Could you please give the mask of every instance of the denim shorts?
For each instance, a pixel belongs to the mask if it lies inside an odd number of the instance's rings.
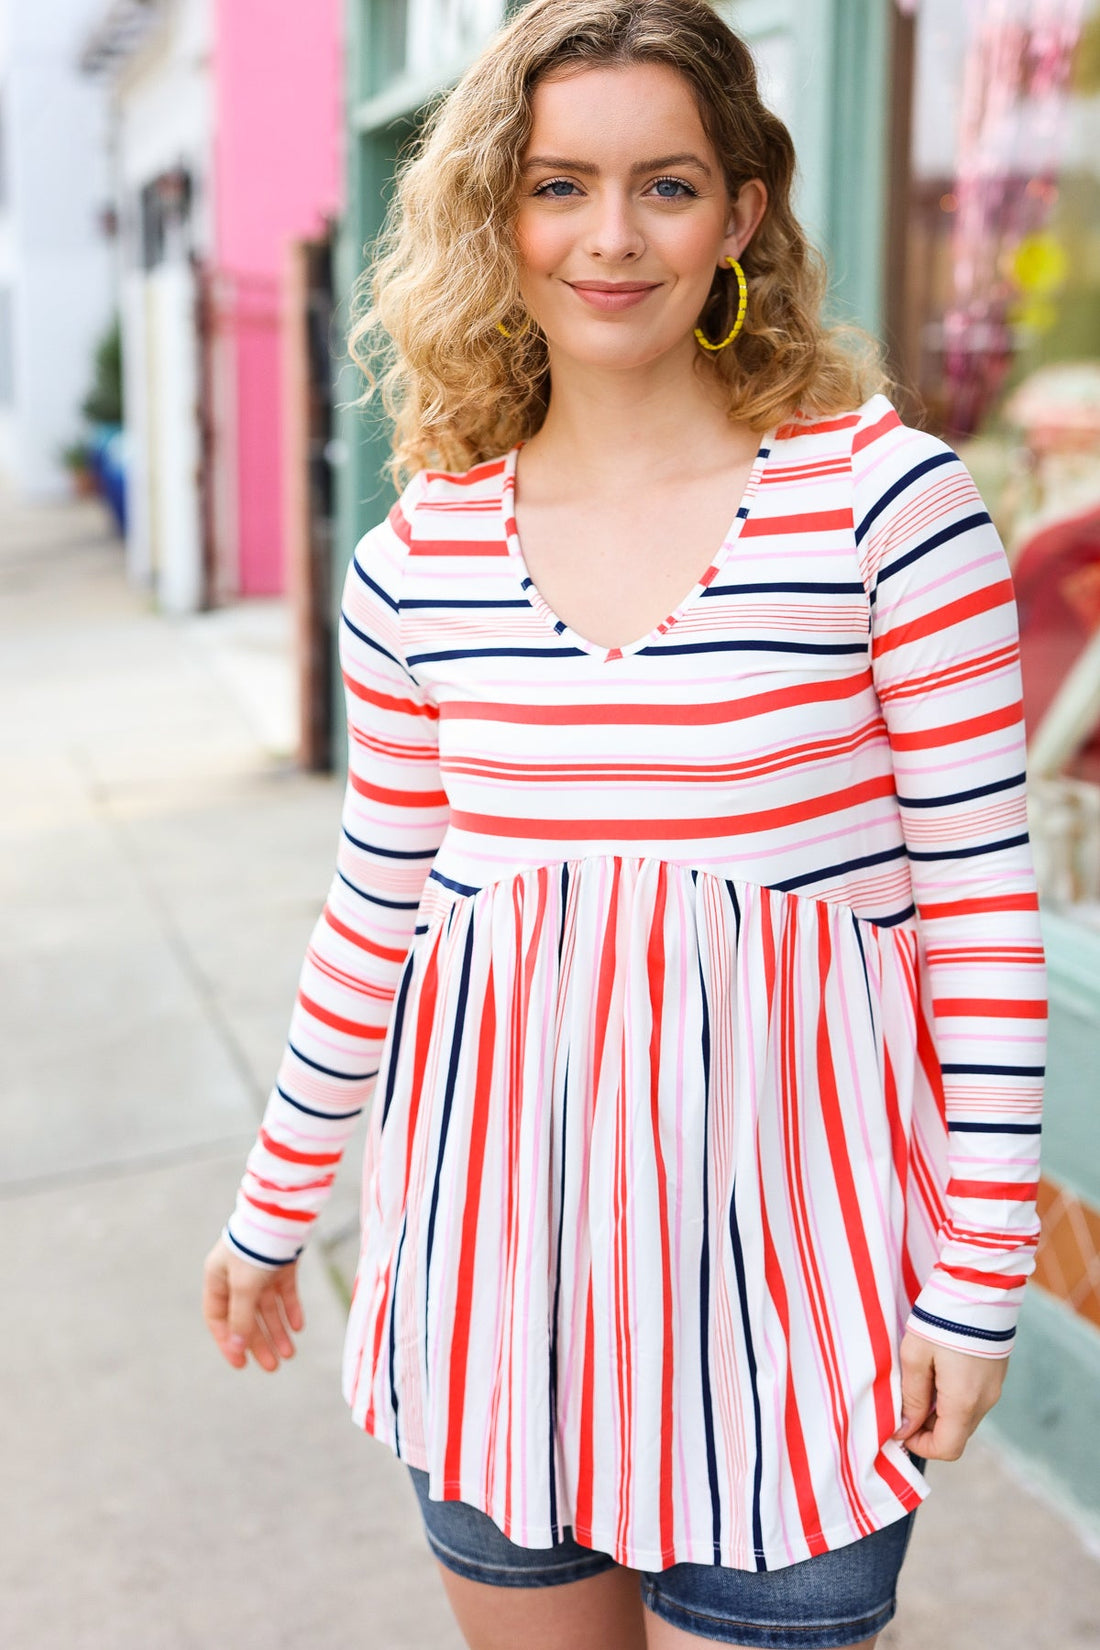
[[[759,1572],[686,1562],[662,1570],[639,1572],[642,1598],[649,1610],[684,1631],[715,1642],[772,1650],[835,1650],[856,1644],[880,1631],[895,1615],[897,1580],[911,1532],[915,1509],[898,1520],[847,1545],[773,1571]],[[581,1580],[616,1567],[611,1555],[578,1545],[567,1528],[565,1541],[551,1548],[525,1548],[510,1541],[486,1513],[464,1502],[428,1498],[428,1472],[408,1467],[419,1502],[429,1546],[442,1565],[464,1577],[494,1586],[541,1587]],[[924,1461],[912,1455],[913,1463],[923,1471]]]

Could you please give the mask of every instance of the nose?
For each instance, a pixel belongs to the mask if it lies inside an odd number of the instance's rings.
[[[634,214],[628,193],[619,189],[609,188],[594,193],[591,210],[586,228],[586,251],[592,257],[606,263],[614,263],[638,260],[645,248],[645,242]]]

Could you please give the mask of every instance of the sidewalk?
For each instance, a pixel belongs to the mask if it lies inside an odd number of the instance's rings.
[[[8,1650],[348,1650],[457,1650],[460,1646],[402,1465],[351,1426],[339,1390],[343,1298],[355,1252],[358,1144],[302,1267],[308,1326],[297,1357],[275,1377],[229,1371],[208,1343],[198,1310],[202,1259],[225,1217],[280,1052],[304,944],[329,882],[339,814],[339,785],[296,773],[287,759],[289,702],[279,651],[285,616],[278,603],[177,622],[156,616],[122,578],[121,554],[95,505],[23,512],[0,498],[0,759],[5,785],[0,864],[6,918],[0,938],[4,1140],[0,1232],[9,1260],[0,1397],[0,1457],[4,1464],[0,1642]],[[1100,1646],[1100,1564],[1066,1523],[1020,1486],[993,1449],[976,1440],[961,1463],[930,1466],[934,1492],[919,1515],[896,1622],[881,1637],[882,1650],[1093,1650]]]

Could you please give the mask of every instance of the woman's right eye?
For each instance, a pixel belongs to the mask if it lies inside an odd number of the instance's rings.
[[[557,190],[571,190],[575,187],[571,181],[566,179],[552,179],[546,181],[535,188],[532,193],[536,197],[553,193],[555,198],[569,198],[563,194],[557,194]]]

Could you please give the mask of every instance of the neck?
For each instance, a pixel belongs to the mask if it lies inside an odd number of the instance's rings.
[[[563,359],[551,348],[551,396],[543,425],[524,447],[538,453],[540,466],[567,467],[578,490],[609,491],[631,493],[689,468],[705,472],[756,450],[757,438],[743,426],[730,421],[721,388],[694,368],[694,342],[688,339],[683,349],[670,352],[654,363],[620,372]]]

